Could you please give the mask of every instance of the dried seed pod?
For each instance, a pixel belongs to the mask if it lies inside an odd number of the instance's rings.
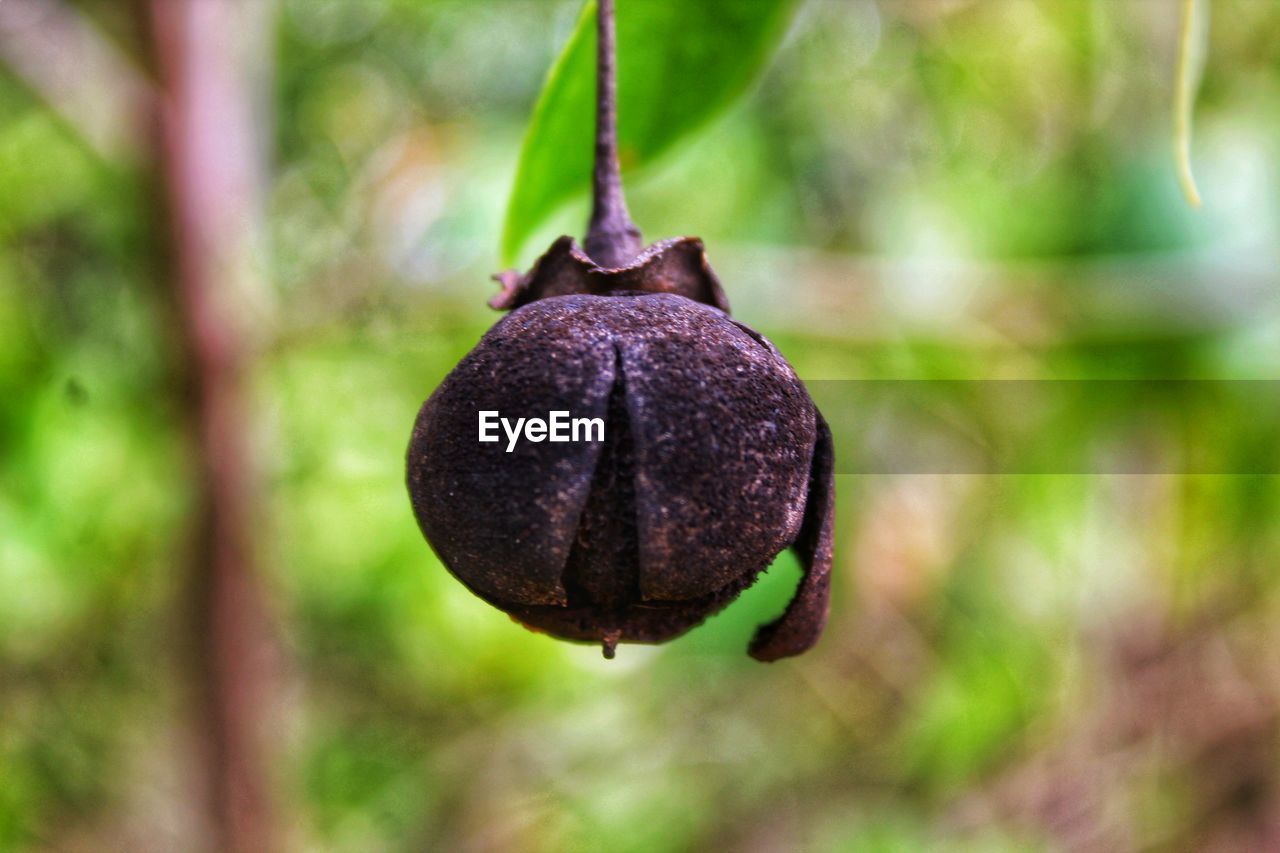
[[[781,618],[759,629],[749,648],[753,657],[768,661],[804,652],[819,638],[828,610],[834,504],[831,434],[791,367],[766,338],[728,316],[728,303],[697,239],[663,241],[644,250],[623,202],[613,129],[612,3],[600,4],[600,85],[595,206],[585,252],[568,236],[556,241],[528,274],[503,273],[503,292],[490,304],[513,312],[494,326],[425,403],[417,419],[408,451],[408,487],[419,525],[447,568],[475,594],[532,628],[566,639],[601,643],[610,658],[619,642],[661,642],[679,635],[730,603],[786,547],[794,547],[805,571],[801,586]],[[603,424],[603,440],[552,441],[528,431],[522,443],[510,430],[510,422],[547,417],[556,411]],[[508,440],[479,441],[484,411],[507,419]]]

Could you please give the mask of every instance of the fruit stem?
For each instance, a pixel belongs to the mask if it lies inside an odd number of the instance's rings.
[[[616,27],[613,0],[599,0],[597,12],[597,102],[595,158],[593,177],[593,209],[585,243],[585,250],[589,257],[600,266],[614,269],[624,267],[644,249],[641,233],[632,221],[625,200],[619,164],[617,130]]]

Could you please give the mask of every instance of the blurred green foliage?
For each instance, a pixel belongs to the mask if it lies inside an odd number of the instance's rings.
[[[1279,482],[1272,476],[842,476],[836,604],[825,641],[808,657],[766,668],[743,654],[751,630],[785,603],[798,572],[786,556],[741,601],[686,638],[658,649],[623,647],[617,660],[529,633],[471,596],[441,569],[416,530],[403,489],[402,453],[417,406],[495,318],[483,307],[521,141],[543,78],[582,11],[573,0],[282,0],[278,25],[271,169],[264,193],[268,234],[256,300],[253,447],[261,468],[261,551],[285,661],[274,725],[274,785],[296,849],[771,850],[1265,849],[1280,843]],[[1255,0],[1216,0],[1195,150],[1207,209],[1195,215],[1182,205],[1170,156],[1173,8],[1143,0],[817,0],[805,4],[769,71],[741,103],[664,157],[629,194],[647,236],[702,235],[739,316],[774,339],[805,378],[1275,378],[1280,359],[1280,42],[1280,6]],[[9,71],[0,75],[0,850],[185,849],[199,828],[177,638],[191,499],[188,483],[145,162],[104,160]],[[131,24],[115,3],[82,2],[80,9],[127,49]],[[536,228],[528,246],[583,229],[580,203]],[[1219,436],[1212,410],[1188,413],[1198,434]],[[1222,456],[1250,451],[1212,438]]]

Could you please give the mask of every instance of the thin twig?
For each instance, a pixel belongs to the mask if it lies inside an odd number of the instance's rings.
[[[1180,28],[1175,106],[1175,151],[1180,185],[1188,204],[1193,208],[1201,208],[1202,200],[1193,171],[1191,151],[1192,143],[1192,125],[1196,87],[1195,82],[1196,71],[1193,59],[1198,0],[1182,0],[1182,18]]]
[[[153,94],[151,87],[126,56],[77,9],[60,0],[0,0],[0,60],[43,100],[105,160],[130,159],[146,147],[139,131],[142,117]]]

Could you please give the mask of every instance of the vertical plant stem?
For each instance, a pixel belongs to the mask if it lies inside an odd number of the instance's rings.
[[[632,221],[626,204],[621,176],[618,148],[617,117],[616,28],[614,0],[599,0],[597,11],[597,102],[595,156],[593,179],[593,208],[585,245],[586,253],[602,267],[617,268],[624,266],[636,257],[643,248],[641,233]]]
[[[1180,26],[1175,103],[1175,153],[1180,185],[1188,204],[1194,209],[1202,206],[1202,198],[1194,175],[1191,152],[1196,70],[1193,56],[1197,17],[1198,0],[1182,0],[1182,17]]]
[[[270,653],[265,605],[255,565],[254,476],[248,449],[245,382],[247,347],[233,298],[245,275],[255,143],[248,91],[235,48],[244,42],[242,0],[142,0],[160,92],[155,116],[165,283],[171,294],[179,353],[182,403],[194,464],[194,505],[187,627],[209,823],[218,851],[270,851],[278,848],[269,799],[262,712],[269,705]]]

